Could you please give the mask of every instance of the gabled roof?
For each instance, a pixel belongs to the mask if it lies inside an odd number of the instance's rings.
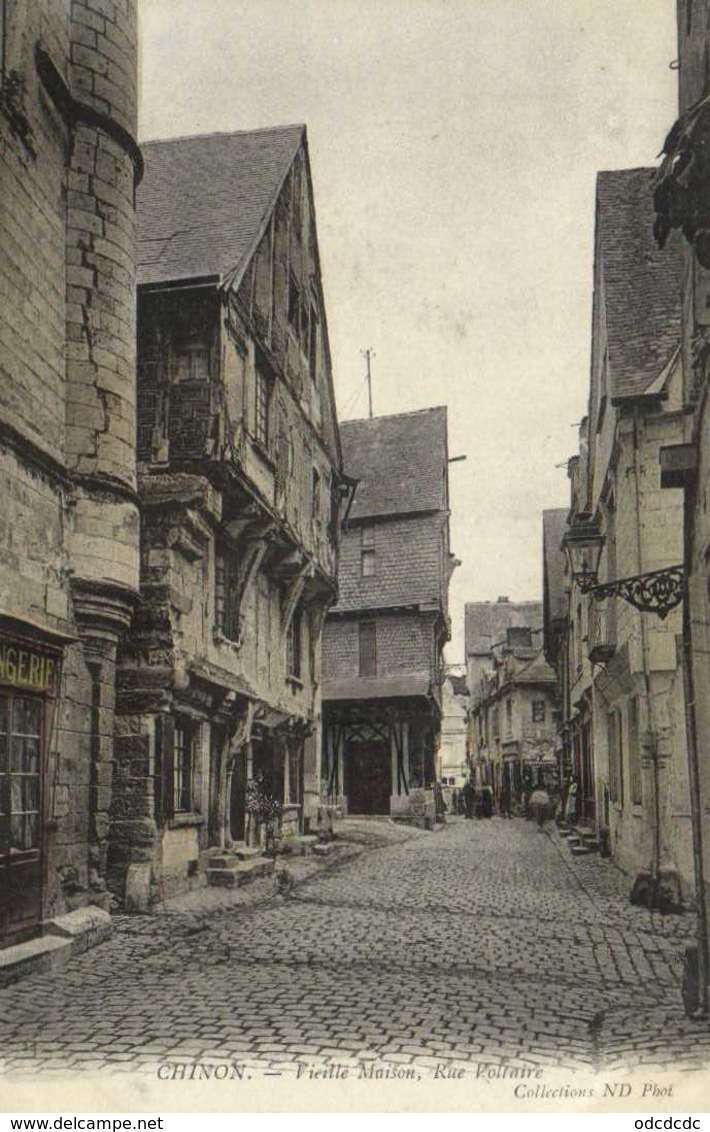
[[[556,676],[553,668],[549,665],[541,650],[535,657],[523,663],[516,669],[513,679],[516,683],[539,684],[556,684]]]
[[[679,237],[674,233],[660,251],[654,237],[653,181],[657,173],[655,169],[639,168],[599,173],[597,180],[597,266],[595,288],[603,287],[608,349],[609,395],[613,398],[635,397],[645,394],[669,364],[680,344],[681,302],[681,265]],[[595,307],[600,296],[595,293]]]
[[[358,482],[349,519],[359,519],[446,509],[445,477],[447,454],[446,407],[438,407],[403,414],[340,422],[344,471]]]
[[[305,128],[302,124],[234,133],[220,133],[146,142],[141,147],[145,163],[145,175],[136,192],[136,203],[139,286],[201,277],[239,275],[251,257],[295,155],[304,138]]]
[[[465,641],[466,655],[483,655],[491,652],[493,646],[504,641],[507,627],[528,627],[537,632],[542,628],[542,602],[515,603],[505,600],[500,600],[495,602],[486,602],[466,603],[465,608]]]
[[[561,547],[562,539],[567,526],[568,510],[563,508],[543,510],[543,597],[545,624],[562,619],[566,616],[565,585],[565,554]]]

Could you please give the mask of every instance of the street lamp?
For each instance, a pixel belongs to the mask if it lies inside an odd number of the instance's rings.
[[[597,583],[599,564],[605,539],[594,520],[584,514],[568,529],[563,539],[563,547],[567,556],[570,572],[583,594],[589,594],[599,601],[612,597],[620,597],[642,612],[653,612],[663,620],[672,609],[681,604],[684,591],[684,567],[679,565],[603,583]]]

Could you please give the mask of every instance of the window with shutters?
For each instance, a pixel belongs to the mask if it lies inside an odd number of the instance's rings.
[[[359,676],[364,677],[377,676],[376,622],[360,622],[359,627]]]
[[[294,275],[290,274],[289,280],[288,303],[288,321],[290,325],[297,337],[300,335],[300,315],[301,305],[300,290]]]
[[[293,614],[288,628],[286,642],[287,676],[295,679],[300,680],[302,671],[302,615],[301,610],[298,606]]]
[[[257,367],[255,381],[255,438],[263,447],[268,448],[270,441],[270,416],[271,382],[269,378],[261,369]]]
[[[172,374],[173,380],[178,382],[189,381],[207,381],[210,377],[210,349],[202,343],[177,343],[172,352]]]
[[[642,805],[642,780],[639,711],[639,698],[635,696],[628,701],[628,749],[629,771],[629,782],[631,802],[634,805]]]
[[[609,795],[612,802],[623,804],[622,751],[621,717],[617,709],[608,713],[607,718],[608,759],[609,767]]]
[[[312,519],[316,525],[320,525],[322,504],[321,491],[321,478],[319,473],[314,467],[312,470],[312,484],[311,513]]]
[[[239,629],[239,595],[238,556],[234,547],[224,539],[217,542],[215,558],[215,628],[218,633],[232,641],[238,641],[240,636]]]
[[[544,700],[532,700],[532,721],[535,723],[544,723],[546,715],[546,704]]]
[[[361,530],[361,572],[363,577],[371,577],[376,575],[376,556],[375,533],[374,528],[363,527]]]
[[[194,771],[196,732],[196,725],[190,720],[178,717],[175,724],[172,775],[172,808],[173,814],[192,811],[194,807]]]

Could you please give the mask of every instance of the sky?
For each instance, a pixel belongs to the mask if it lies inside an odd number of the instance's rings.
[[[585,412],[589,366],[595,178],[598,170],[654,165],[677,106],[675,0],[140,0],[142,71],[140,133],[142,139],[300,123],[307,124],[326,308],[339,418],[367,416],[364,349],[372,349],[373,401],[376,416],[447,404],[450,455],[467,459],[450,465],[451,547],[461,564],[452,577],[450,664],[463,660],[463,606],[466,601],[541,599],[541,511],[568,505],[567,459],[575,452],[577,423]]]

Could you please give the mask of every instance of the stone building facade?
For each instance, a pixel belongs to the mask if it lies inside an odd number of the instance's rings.
[[[434,821],[433,794],[441,719],[442,648],[449,635],[448,584],[455,561],[449,551],[448,453],[445,408],[342,423],[341,429],[345,470],[357,485],[342,540],[338,603],[328,612],[324,632],[324,669],[323,692],[324,736],[322,781],[325,800],[344,805],[350,813],[385,813],[427,821]]]
[[[437,763],[437,777],[439,781],[451,787],[463,787],[468,776],[467,757],[467,733],[468,691],[463,665],[457,666],[457,671],[447,671],[442,686],[442,714],[440,738]]]
[[[581,426],[580,453],[570,464],[571,494],[569,529],[591,522],[603,540],[597,579],[602,585],[673,566],[682,561],[682,495],[661,489],[660,450],[683,439],[685,418],[681,343],[680,250],[675,237],[660,251],[653,238],[653,169],[638,169],[599,174],[597,185],[595,263],[591,374],[588,413]],[[681,611],[676,607],[664,618],[637,609],[619,595],[600,600],[586,593],[568,576],[567,630],[563,726],[571,770],[577,776],[579,818],[604,836],[619,865],[642,885],[660,882],[673,902],[692,891],[690,811],[681,649]]]
[[[662,484],[674,495],[683,490],[683,530],[681,559],[685,569],[687,598],[683,605],[683,640],[686,683],[686,719],[689,753],[689,775],[693,838],[694,894],[698,915],[699,984],[688,989],[686,1008],[708,1010],[708,918],[710,863],[710,765],[707,754],[710,749],[710,590],[708,488],[710,484],[710,414],[707,394],[710,376],[710,210],[707,203],[710,186],[707,140],[710,127],[710,0],[677,0],[677,48],[680,116],[670,129],[664,145],[664,155],[654,183],[655,233],[661,247],[679,239],[681,263],[680,282],[682,397],[685,412],[682,442],[669,445],[660,452]]]
[[[138,192],[138,478],[142,512],[141,605],[120,658],[110,878],[133,908],[196,883],[209,854],[302,832],[319,800],[321,631],[325,611],[335,599],[339,528],[344,492],[305,127],[300,126],[146,143],[144,180]]]
[[[141,156],[135,141],[137,83],[136,14],[134,0],[39,0],[35,3],[2,4],[2,73],[0,80],[0,257],[2,288],[0,323],[0,480],[3,501],[0,540],[0,947],[46,929],[53,917],[85,905],[107,906],[107,862],[111,800],[116,650],[130,621],[138,591],[138,506],[135,464],[134,186],[141,178]]]
[[[490,786],[497,801],[506,795],[514,807],[522,808],[528,795],[541,780],[552,793],[558,789],[558,769],[555,755],[558,709],[556,676],[542,653],[539,629],[519,625],[505,627],[502,638],[492,643],[486,668],[482,669],[478,682],[471,690],[469,705],[469,760],[476,787]],[[472,631],[476,629],[474,619],[469,617],[468,623]],[[536,621],[540,613],[538,604],[535,608]]]

